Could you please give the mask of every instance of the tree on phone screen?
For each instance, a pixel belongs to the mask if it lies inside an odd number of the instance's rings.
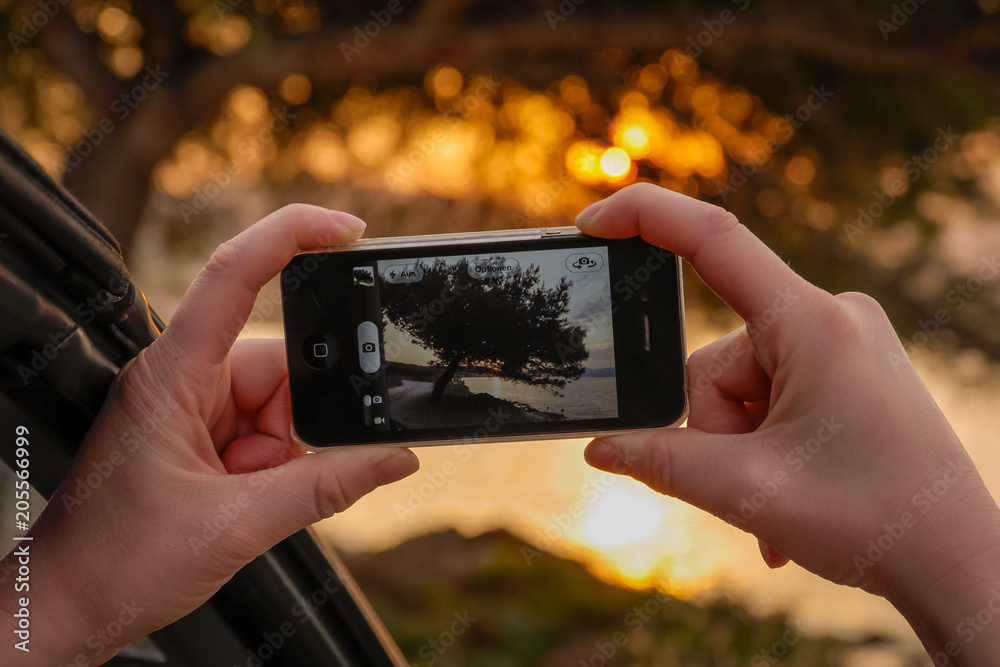
[[[423,278],[411,283],[391,283],[382,278],[380,292],[385,318],[435,356],[434,365],[444,369],[435,380],[430,399],[432,403],[440,402],[448,385],[460,369],[467,374],[499,377],[556,391],[582,376],[585,370],[583,363],[589,356],[584,340],[585,330],[568,322],[571,281],[563,276],[557,285],[550,287],[541,283],[539,268],[533,265],[490,278],[474,277],[469,271],[469,260],[463,258],[453,264],[437,257],[432,264],[421,263]],[[487,262],[502,262],[504,258],[492,257]]]

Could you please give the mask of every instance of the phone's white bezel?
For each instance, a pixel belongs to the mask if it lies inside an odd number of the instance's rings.
[[[407,447],[473,445],[512,442],[547,441],[603,437],[678,427],[686,421],[689,411],[689,393],[685,308],[682,261],[678,261],[676,266],[679,303],[679,321],[681,329],[682,380],[684,385],[684,403],[678,419],[668,425],[651,429],[647,428],[617,429],[608,431],[587,430],[512,436],[494,436],[425,440],[404,442],[368,442],[342,445],[314,446],[300,438],[295,429],[294,422],[290,420],[291,437],[301,448],[314,453],[367,446],[382,446]],[[586,237],[600,240],[601,237],[590,237],[571,225],[562,227],[476,232],[466,232],[362,239],[347,245],[319,247],[302,251],[298,254],[339,252],[347,251],[443,247],[467,243],[484,243],[523,240],[560,240]]]

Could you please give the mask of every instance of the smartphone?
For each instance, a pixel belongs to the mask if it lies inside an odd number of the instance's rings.
[[[300,253],[281,271],[281,285],[294,437],[308,449],[367,444],[431,445],[580,437],[675,425],[686,417],[686,360],[680,263],[675,254],[635,238],[611,240],[585,236],[574,227],[467,234],[450,234],[365,240],[350,245]]]

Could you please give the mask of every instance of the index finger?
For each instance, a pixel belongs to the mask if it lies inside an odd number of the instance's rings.
[[[676,253],[689,261],[708,286],[748,322],[761,315],[779,299],[807,291],[821,291],[796,274],[781,259],[725,209],[648,183],[627,187],[584,210],[577,218],[577,226],[587,234],[609,238],[624,238],[639,235],[648,242]]]
[[[357,239],[366,225],[353,215],[308,205],[294,204],[278,210],[218,247],[189,288],[163,335],[182,350],[184,361],[194,367],[221,363],[250,316],[259,292],[300,250],[347,243]]]

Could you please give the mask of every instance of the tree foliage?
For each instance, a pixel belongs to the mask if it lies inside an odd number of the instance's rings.
[[[470,276],[470,262],[466,257],[452,264],[438,257],[429,266],[421,263],[423,278],[414,283],[390,283],[382,279],[381,296],[385,318],[434,354],[444,370],[435,382],[431,400],[438,401],[458,370],[499,377],[530,385],[558,389],[585,373],[583,363],[589,356],[584,340],[583,328],[568,323],[570,281],[563,276],[555,287],[541,284],[539,267],[533,265],[496,277],[484,278]],[[472,260],[495,265],[505,261],[500,256],[485,260]]]
[[[34,0],[0,1],[0,29],[15,52],[0,60],[0,123],[48,166],[87,151],[79,167],[63,173],[63,183],[100,217],[128,250],[140,221],[166,227],[168,241],[186,249],[200,243],[216,221],[247,223],[258,213],[294,200],[338,204],[370,220],[372,233],[387,235],[560,224],[587,203],[633,180],[647,180],[724,205],[806,278],[833,292],[864,290],[882,303],[901,336],[910,340],[945,307],[950,291],[969,280],[976,264],[948,257],[957,210],[967,204],[987,219],[1000,216],[985,145],[1000,135],[1000,126],[989,126],[1000,105],[1000,17],[995,1],[911,2],[744,0],[681,2],[590,0],[584,4],[526,0],[490,4],[465,0],[412,0],[396,15],[357,0],[334,3],[219,0],[131,3],[116,0],[74,0],[48,17]],[[626,105],[637,102],[679,129],[670,139],[698,154],[715,140],[725,151],[723,176],[707,177],[645,157],[632,146],[634,170],[620,181],[580,182],[566,176],[569,144],[619,145]],[[1000,331],[994,326],[999,283],[994,281],[965,308],[948,310],[948,327],[933,343],[978,350],[1000,361]],[[763,142],[769,122],[790,115],[797,120],[794,137],[758,163],[746,147]],[[905,168],[932,147],[940,131],[964,136],[913,181]],[[723,328],[735,325],[732,314],[693,280],[687,296]],[[658,82],[647,76],[673,50],[696,60],[697,77],[666,69]],[[749,116],[706,113],[691,100],[725,103],[745,94]],[[901,180],[906,189],[859,237],[853,230]],[[267,135],[272,109],[286,106],[294,116],[286,129]],[[577,108],[565,94],[570,78],[585,82],[587,104]],[[252,214],[232,204],[239,189],[251,190],[261,203]],[[419,173],[396,188],[386,186],[399,161]],[[456,89],[434,87],[444,63],[462,77]],[[478,78],[504,82],[486,96],[475,95]],[[808,107],[814,87],[833,94],[820,108]],[[163,82],[146,91],[147,68],[164,73]],[[447,180],[430,168],[436,160],[452,168]],[[445,230],[429,211],[452,216]],[[985,140],[969,140],[969,133],[985,130]]]

